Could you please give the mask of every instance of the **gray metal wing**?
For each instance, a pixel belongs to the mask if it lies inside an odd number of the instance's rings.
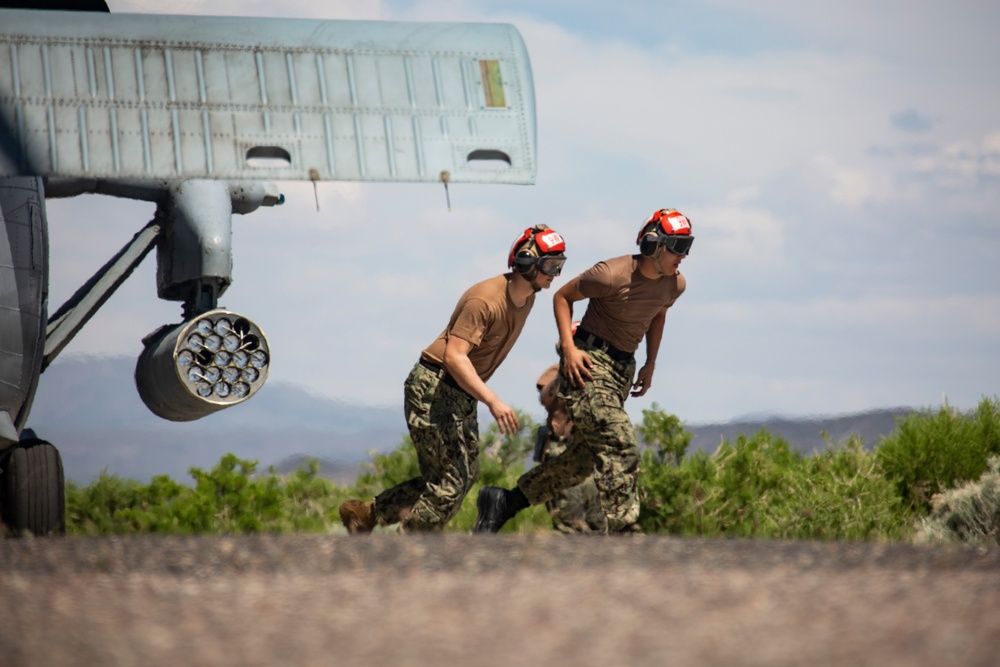
[[[142,15],[0,10],[0,176],[26,175],[89,178],[416,181],[439,181],[445,171],[450,182],[533,183],[537,166],[533,86],[527,52],[518,31],[511,25],[341,21]]]

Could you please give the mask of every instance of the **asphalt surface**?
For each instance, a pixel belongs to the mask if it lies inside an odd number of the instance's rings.
[[[76,665],[351,665],[600,666],[633,665],[889,666],[1000,665],[1000,550],[886,544],[693,539],[652,536],[618,537],[571,537],[554,534],[485,536],[448,534],[419,536],[382,534],[367,536],[234,536],[0,539],[0,667]]]

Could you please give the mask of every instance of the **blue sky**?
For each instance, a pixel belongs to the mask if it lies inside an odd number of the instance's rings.
[[[287,205],[234,218],[234,281],[221,304],[254,318],[269,336],[274,357],[269,382],[290,382],[352,403],[401,405],[403,380],[422,349],[441,331],[460,293],[472,283],[504,271],[509,245],[524,227],[543,221],[564,234],[568,245],[567,279],[605,258],[633,252],[638,226],[655,208],[676,207],[692,219],[697,241],[683,267],[690,289],[670,312],[651,391],[626,405],[636,421],[653,402],[693,424],[754,414],[829,415],[882,407],[975,406],[982,397],[1000,394],[1000,122],[999,4],[919,1],[805,3],[782,0],[681,2],[510,1],[307,2],[291,0],[279,4],[282,17],[507,22],[519,28],[531,56],[537,102],[539,148],[536,186],[453,186],[450,213],[438,186],[321,183],[318,213],[310,184],[283,184]],[[86,197],[49,203],[55,306],[60,303],[153,215],[150,205]],[[180,305],[155,299],[154,262],[150,259],[62,354],[139,354],[143,335],[179,317]],[[519,342],[490,384],[507,403],[539,415],[533,380],[555,357],[551,293],[543,292]],[[175,2],[175,13],[268,16],[279,5],[248,0]],[[150,11],[159,4],[108,0],[115,12]]]

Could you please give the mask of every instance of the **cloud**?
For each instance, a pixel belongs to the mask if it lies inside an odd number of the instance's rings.
[[[701,250],[700,246],[705,245],[705,254],[710,256],[710,261],[721,269],[728,264],[731,268],[740,267],[754,267],[781,262],[785,249],[784,235],[786,223],[773,213],[765,209],[744,204],[710,207],[698,210],[698,218],[693,218],[696,229],[696,250]]]
[[[890,121],[893,127],[905,132],[917,134],[928,132],[932,128],[933,124],[932,120],[919,113],[916,109],[910,108],[895,113],[890,117]]]
[[[811,160],[810,173],[819,190],[823,192],[830,201],[847,207],[856,209],[876,195],[874,174],[865,174],[860,170],[843,167],[832,158],[826,155],[818,155]],[[880,194],[885,196],[884,189]]]
[[[285,17],[510,21],[523,33],[531,56],[538,105],[539,173],[536,187],[453,186],[449,212],[440,186],[343,183],[281,184],[289,203],[234,218],[234,282],[224,301],[259,322],[273,342],[272,381],[294,381],[324,394],[394,404],[419,350],[438,334],[463,288],[503,270],[509,245],[522,228],[543,221],[565,235],[569,248],[565,280],[604,258],[632,252],[639,225],[656,207],[677,207],[693,219],[698,240],[684,267],[690,290],[670,313],[653,392],[628,406],[635,414],[654,400],[688,420],[723,418],[756,410],[826,414],[883,405],[930,404],[945,391],[960,404],[995,386],[1000,288],[995,267],[1000,245],[996,224],[1000,210],[1000,93],[993,70],[1000,55],[990,3],[864,3],[854,0],[828,7],[774,0],[639,5],[620,12],[600,6],[492,2],[291,2],[280,5]],[[80,198],[51,203],[54,302],[60,302],[152,216],[152,206]],[[154,262],[150,258],[72,344],[72,351],[134,349],[142,335],[179,315],[180,305],[156,300]],[[554,359],[551,293],[542,293],[519,343],[490,385],[510,404],[535,410],[534,378]],[[187,2],[172,11],[273,15],[274,3]],[[739,25],[755,26],[738,48],[709,40],[692,47],[688,35],[719,36]],[[667,27],[635,34],[618,16]],[[114,11],[145,11],[149,4],[111,1]]]
[[[540,134],[542,164],[566,180],[596,178],[599,169],[611,183],[621,178],[621,171],[641,169],[694,198],[717,197],[747,184],[760,185],[793,162],[806,162],[823,156],[845,165],[862,155],[885,130],[885,121],[910,94],[910,81],[896,81],[892,65],[855,53],[830,55],[809,50],[754,53],[750,56],[676,52],[673,43],[637,44],[620,41],[596,41],[552,24],[523,22],[519,25],[531,51],[538,95]],[[844,173],[837,177],[836,197],[856,202],[868,195],[861,189],[866,175]],[[557,163],[546,162],[554,152]]]
[[[965,63],[988,67],[996,60],[983,57],[997,54],[998,43],[991,36],[1000,19],[1000,6],[980,0],[958,0],[945,4],[932,0],[885,0],[876,4],[862,0],[846,0],[820,7],[791,0],[762,0],[749,4],[736,0],[702,0],[699,5],[714,6],[725,13],[739,12],[781,27],[783,35],[796,35],[801,42],[823,50],[865,51],[903,62],[919,64],[949,64],[959,58]]]
[[[997,202],[997,178],[1000,174],[1000,132],[995,127],[983,135],[974,135],[935,144],[925,144],[915,148],[903,145],[874,156],[877,165],[894,169],[896,173],[895,182],[898,196],[946,199],[953,208],[958,200],[961,206],[971,210],[994,209]]]

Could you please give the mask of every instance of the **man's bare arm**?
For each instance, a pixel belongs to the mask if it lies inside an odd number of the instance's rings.
[[[480,378],[468,356],[472,346],[470,342],[455,336],[449,336],[446,343],[443,362],[444,368],[458,383],[461,387],[476,399],[487,406],[498,425],[502,433],[510,435],[516,433],[519,428],[519,423],[515,411],[503,402]]]
[[[563,359],[563,370],[569,380],[576,386],[582,386],[586,380],[593,380],[591,372],[592,362],[589,355],[577,348],[574,341],[572,332],[573,304],[587,298],[579,289],[579,278],[574,278],[557,291],[553,298],[553,308],[558,329]]]
[[[663,308],[651,321],[645,335],[646,345],[646,362],[638,371],[631,396],[636,397],[644,395],[651,386],[656,360],[664,329],[667,308]]]

